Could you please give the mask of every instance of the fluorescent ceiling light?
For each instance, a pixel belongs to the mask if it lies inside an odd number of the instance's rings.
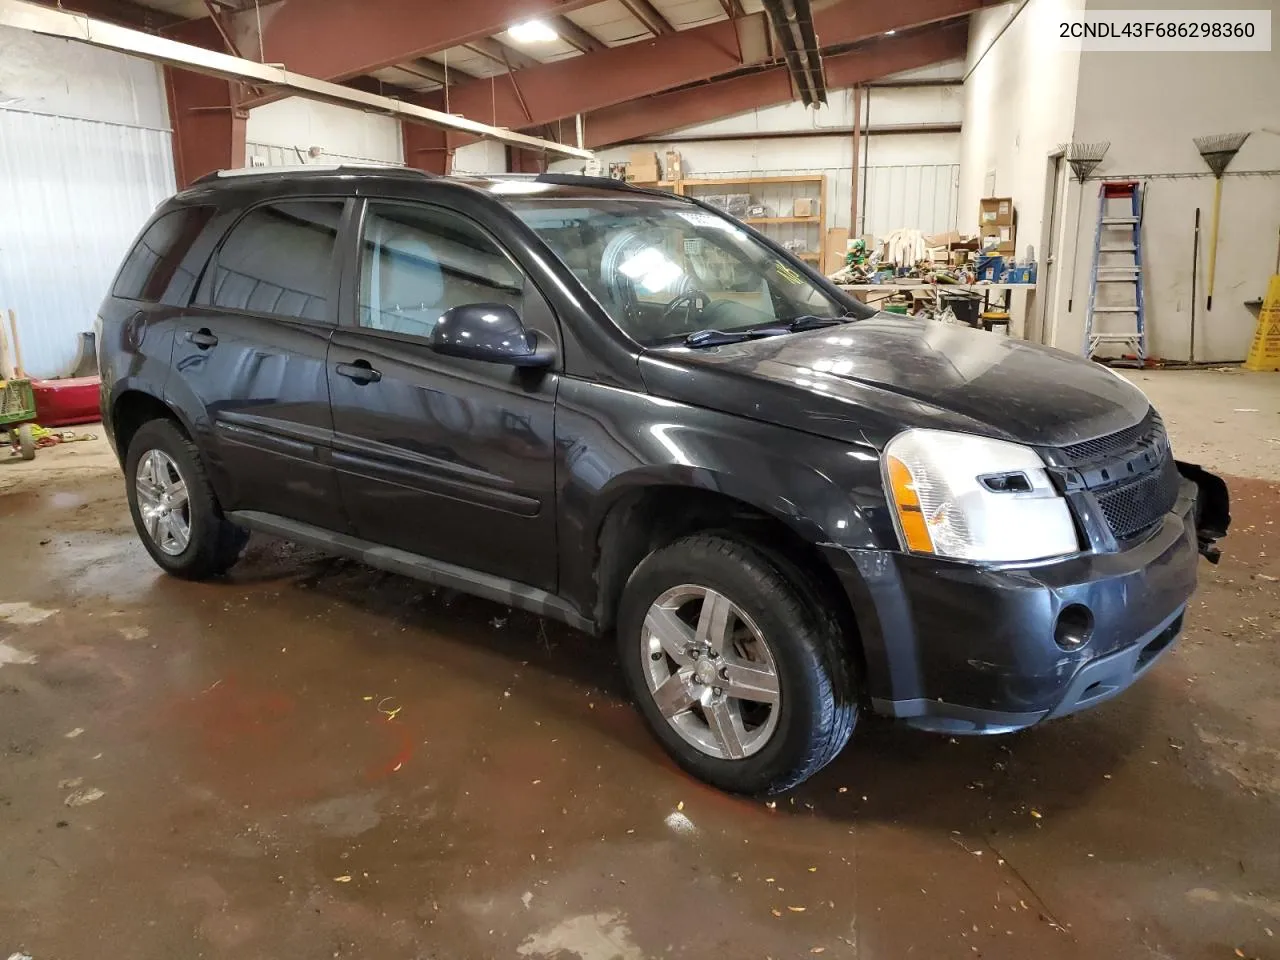
[[[885,32],[885,36],[890,36],[895,35],[897,31],[892,29]]]
[[[521,43],[542,43],[554,41],[558,38],[558,34],[547,24],[539,20],[529,20],[515,25],[509,28],[508,32],[512,39]]]

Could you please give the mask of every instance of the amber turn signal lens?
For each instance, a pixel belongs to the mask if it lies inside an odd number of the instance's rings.
[[[916,552],[934,553],[934,546],[914,486],[914,480],[908,467],[901,461],[891,455],[888,459],[888,470],[892,494],[898,517],[900,529],[909,549]]]

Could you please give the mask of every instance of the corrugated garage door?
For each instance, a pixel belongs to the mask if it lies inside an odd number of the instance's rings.
[[[129,244],[156,205],[175,190],[171,144],[160,72],[154,65],[104,51],[11,30],[0,30],[0,233],[0,309],[15,308],[19,317],[25,364],[31,375],[46,377],[67,373],[76,356],[80,332],[91,330],[98,307]]]

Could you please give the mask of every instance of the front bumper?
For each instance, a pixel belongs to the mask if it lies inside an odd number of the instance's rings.
[[[827,557],[846,588],[860,627],[871,708],[921,728],[950,733],[996,733],[1017,729],[1095,705],[1127,688],[1170,648],[1181,629],[1183,613],[1196,584],[1199,549],[1196,522],[1196,484],[1185,480],[1174,509],[1145,541],[1118,553],[1092,553],[1036,566],[992,567],[887,551],[827,549]],[[1060,612],[1075,603],[1087,607],[1094,621],[1090,640],[1077,650],[1063,650],[1053,638]]]

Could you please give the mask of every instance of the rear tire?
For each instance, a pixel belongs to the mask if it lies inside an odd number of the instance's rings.
[[[723,536],[700,533],[657,550],[639,564],[624,589],[617,620],[620,658],[630,693],[661,744],[681,767],[704,781],[737,794],[777,794],[800,784],[836,757],[851,736],[858,714],[853,663],[833,616],[824,616],[762,551]],[[719,629],[726,642],[702,643]]]
[[[134,524],[143,543],[153,559],[166,572],[183,579],[200,580],[222,575],[236,562],[248,539],[248,532],[227,521],[208,480],[197,446],[171,419],[156,419],[143,424],[131,439],[125,463],[127,493]]]

